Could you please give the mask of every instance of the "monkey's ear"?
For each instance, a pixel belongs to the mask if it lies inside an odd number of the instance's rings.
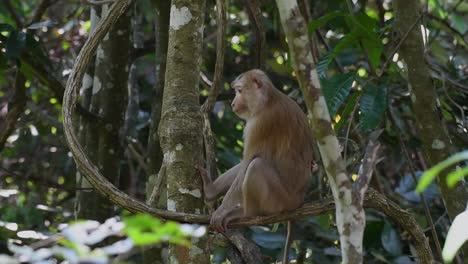
[[[261,80],[255,76],[251,78],[253,79],[252,80],[256,86],[257,89],[261,89],[263,88],[263,84]]]

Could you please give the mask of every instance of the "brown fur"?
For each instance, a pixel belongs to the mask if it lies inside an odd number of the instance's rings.
[[[244,133],[244,144],[243,161],[212,182],[204,170],[201,170],[204,187],[205,200],[213,200],[225,193],[223,201],[219,208],[212,214],[211,223],[214,228],[221,232],[225,230],[230,221],[241,217],[277,213],[283,211],[297,209],[303,202],[304,196],[310,181],[310,166],[313,160],[312,151],[312,137],[306,116],[297,104],[291,99],[276,89],[265,73],[259,70],[252,70],[242,74],[234,80],[231,85],[236,91],[236,96],[232,104],[234,112],[247,121]]]

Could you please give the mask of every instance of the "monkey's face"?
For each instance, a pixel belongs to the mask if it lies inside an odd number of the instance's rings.
[[[233,87],[235,90],[236,94],[234,99],[231,104],[233,111],[241,118],[246,120],[250,117],[250,113],[245,94],[246,92],[244,88],[240,85],[237,82]]]

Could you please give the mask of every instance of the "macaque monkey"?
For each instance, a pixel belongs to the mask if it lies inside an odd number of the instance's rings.
[[[223,201],[211,216],[210,224],[217,231],[224,232],[231,221],[243,217],[273,214],[296,209],[303,204],[305,194],[311,180],[311,164],[313,164],[312,137],[306,116],[299,106],[286,95],[276,89],[265,73],[260,70],[255,69],[246,72],[237,77],[231,84],[236,93],[232,106],[233,111],[240,117],[245,120],[243,157],[241,162],[213,181],[206,171],[201,169],[205,199],[209,201],[214,200],[225,194]],[[285,252],[286,257],[289,246],[287,241]],[[290,229],[290,223],[288,223],[288,240]]]

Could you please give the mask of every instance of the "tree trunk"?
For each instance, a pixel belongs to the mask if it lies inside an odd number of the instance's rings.
[[[419,21],[420,11],[419,1],[397,0],[393,1],[395,12],[395,29],[401,38],[411,30],[402,44],[400,49],[400,53],[407,66],[408,76],[408,80],[412,90],[411,98],[421,141],[422,141],[424,153],[429,165],[433,166],[450,156],[454,150],[451,140],[441,114],[437,106],[438,98],[432,82],[430,71],[424,61],[424,44]],[[452,189],[449,189],[446,183],[446,174],[441,173],[437,179],[440,192],[449,216],[453,221],[454,217],[465,210],[465,204],[468,199],[468,193],[463,181],[460,181],[458,185]],[[463,251],[466,258],[468,255],[468,246],[464,246]]]
[[[91,124],[87,134],[87,150],[92,158],[97,161],[97,165],[105,177],[111,182],[118,186],[120,173],[120,162],[122,154],[122,150],[120,142],[119,132],[123,125],[125,112],[127,93],[128,64],[130,45],[130,15],[128,14],[121,17],[114,27],[103,40],[97,51],[96,62],[91,105],[91,111],[99,116],[101,120],[96,124]],[[83,195],[81,209],[83,210],[81,216],[102,221],[113,215],[113,204],[105,198],[94,192],[88,195]],[[102,6],[102,16],[108,11],[108,4]]]
[[[155,25],[156,29],[156,80],[154,88],[150,133],[149,133],[147,154],[148,164],[148,179],[146,192],[148,197],[150,197],[155,185],[158,180],[158,174],[162,164],[163,158],[158,131],[161,115],[162,102],[166,67],[166,60],[168,45],[169,16],[170,14],[170,1],[157,1],[153,4],[156,6],[157,17]],[[166,196],[163,195],[166,191],[165,187],[158,190],[159,199],[157,199],[150,205],[160,208],[165,208]],[[163,181],[165,183],[165,179],[159,179]],[[163,183],[161,186],[166,186]]]
[[[161,120],[159,128],[160,141],[164,155],[163,164],[167,182],[167,210],[188,213],[201,213],[204,206],[202,198],[201,183],[197,166],[202,165],[203,149],[202,126],[202,119],[199,102],[199,75],[203,37],[204,16],[205,0],[173,0],[170,13],[169,40]],[[206,243],[206,238],[201,239],[194,239],[190,248],[172,245],[170,247],[170,263],[209,263],[210,255]]]

